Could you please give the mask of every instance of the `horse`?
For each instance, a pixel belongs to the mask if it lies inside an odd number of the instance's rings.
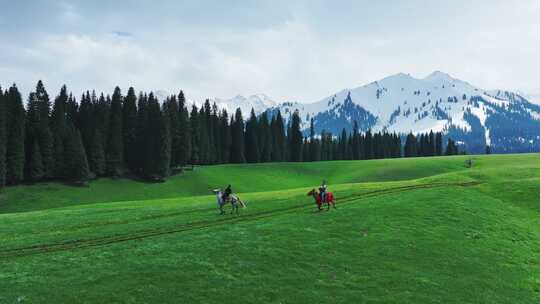
[[[315,189],[313,189],[307,193],[307,196],[312,196],[314,199],[317,205],[319,211],[321,211],[322,204],[325,203],[327,204],[327,211],[330,210],[330,205],[332,205],[334,209],[336,206],[333,193],[331,192],[326,192],[326,198],[324,202],[322,201],[320,193]]]
[[[223,190],[219,189],[212,190],[216,196],[219,209],[220,209],[220,215],[221,215],[225,214],[224,207],[227,203],[230,203],[232,207],[231,214],[233,214],[236,210],[236,214],[239,214],[239,207],[245,208],[246,204],[237,196],[232,194],[225,200],[223,200]]]

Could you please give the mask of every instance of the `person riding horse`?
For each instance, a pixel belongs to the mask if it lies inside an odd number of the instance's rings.
[[[232,193],[232,189],[230,184],[229,184],[223,193],[223,194],[222,198],[224,202],[227,202],[229,198]]]
[[[220,210],[220,214],[225,214],[224,207],[226,204],[230,203],[232,207],[231,215],[235,211],[237,215],[239,212],[239,208],[246,208],[246,204],[236,195],[233,195],[231,185],[228,186],[224,191],[220,189],[214,189],[213,192],[216,195],[218,206]]]
[[[326,202],[326,194],[327,186],[325,181],[323,179],[323,181],[320,187],[319,186],[319,190],[320,198],[321,202]]]

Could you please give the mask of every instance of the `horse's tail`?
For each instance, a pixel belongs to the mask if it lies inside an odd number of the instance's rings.
[[[247,206],[238,196],[237,199],[240,204],[242,208],[246,208]]]

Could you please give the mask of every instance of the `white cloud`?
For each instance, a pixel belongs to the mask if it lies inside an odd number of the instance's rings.
[[[176,26],[161,27],[150,23],[137,24],[137,18],[130,18],[134,23],[102,23],[112,27],[102,31],[65,26],[58,30],[41,33],[37,27],[34,36],[26,41],[14,40],[0,46],[0,73],[0,82],[4,87],[15,80],[26,92],[32,89],[38,79],[44,79],[49,90],[54,95],[64,82],[76,95],[87,89],[111,91],[117,84],[125,90],[132,85],[138,90],[166,90],[172,93],[182,89],[190,96],[200,99],[211,97],[228,97],[238,94],[265,93],[277,100],[314,101],[347,87],[355,87],[398,72],[410,73],[416,76],[424,76],[435,70],[441,70],[485,88],[503,88],[534,92],[540,91],[536,67],[540,66],[540,22],[537,17],[540,13],[540,1],[492,1],[474,5],[464,5],[455,0],[439,7],[421,8],[405,14],[388,9],[375,10],[381,14],[373,17],[361,15],[363,7],[351,7],[346,18],[341,19],[335,14],[326,19],[324,11],[316,13],[309,5],[295,5],[292,17],[272,23],[265,21],[265,26],[223,27],[218,24],[205,26],[184,24],[180,20]],[[61,12],[65,23],[82,24],[94,23],[104,27],[99,20],[90,18],[81,10],[73,5],[63,3]],[[106,21],[116,20],[114,13],[104,12]],[[348,7],[339,7],[340,13]]]

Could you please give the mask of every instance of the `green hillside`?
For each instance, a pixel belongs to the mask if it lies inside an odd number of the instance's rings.
[[[465,157],[454,157],[286,164],[202,166],[161,184],[149,184],[126,180],[97,180],[85,189],[52,183],[6,188],[0,199],[0,303],[76,303],[80,302],[123,303],[147,302],[160,303],[539,303],[540,297],[540,154],[473,157],[473,168],[464,167]],[[230,183],[249,206],[238,215],[218,216],[215,200],[208,190]],[[318,184],[325,178],[337,196],[337,210],[318,212],[306,192]]]

